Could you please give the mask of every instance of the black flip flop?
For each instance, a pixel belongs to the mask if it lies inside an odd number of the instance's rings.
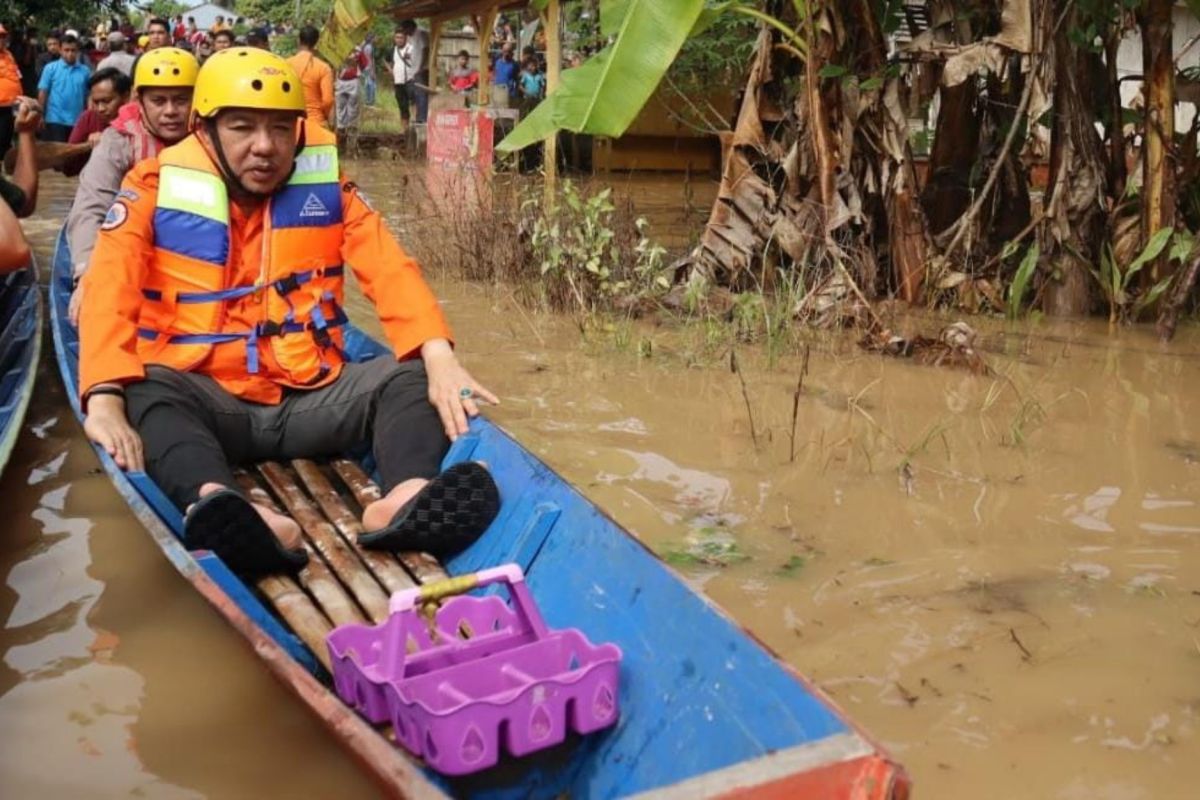
[[[500,504],[499,491],[488,470],[478,462],[465,462],[453,465],[434,478],[398,511],[386,528],[359,535],[358,541],[363,547],[398,552],[425,552],[440,558],[456,554],[476,541],[496,517]]]
[[[225,489],[204,496],[192,507],[185,520],[184,543],[189,550],[211,550],[239,577],[253,579],[266,575],[283,573],[294,574],[308,563],[307,553],[302,550],[286,550],[259,514],[243,496],[232,490]]]

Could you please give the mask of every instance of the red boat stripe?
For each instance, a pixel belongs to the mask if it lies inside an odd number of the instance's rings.
[[[908,783],[903,770],[877,753],[869,743],[855,733],[843,733],[737,764],[637,796],[685,800],[703,797],[806,798],[869,800],[905,800]]]

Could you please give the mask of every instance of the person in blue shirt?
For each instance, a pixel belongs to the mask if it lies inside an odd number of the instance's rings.
[[[80,60],[80,47],[77,37],[68,35],[63,38],[60,45],[60,58],[47,64],[41,75],[38,85],[38,102],[45,111],[45,125],[42,139],[55,142],[67,142],[74,125],[85,109],[88,92],[87,82],[91,72]]]
[[[545,76],[540,73],[538,63],[535,57],[530,57],[525,60],[524,66],[519,78],[519,88],[522,99],[526,104],[536,105],[545,96]]]
[[[516,96],[518,65],[514,59],[513,47],[512,43],[505,43],[499,56],[493,64],[493,85],[506,87],[510,96]]]

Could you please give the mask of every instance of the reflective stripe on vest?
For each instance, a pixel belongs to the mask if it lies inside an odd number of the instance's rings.
[[[154,238],[156,247],[223,268],[229,258],[229,209],[225,184],[218,176],[186,168],[165,165],[160,168],[158,196],[154,217]]]

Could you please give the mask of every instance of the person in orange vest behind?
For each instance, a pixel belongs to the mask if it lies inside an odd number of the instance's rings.
[[[306,24],[298,33],[298,52],[287,60],[299,75],[305,100],[307,117],[311,123],[331,128],[335,106],[334,81],[332,67],[316,55],[315,49],[319,39],[319,33],[315,27]]]
[[[9,34],[5,27],[0,23],[0,159],[6,154],[12,143],[15,129],[15,119],[19,98],[23,95],[22,84],[22,73],[13,54],[9,48]]]
[[[158,154],[165,146],[178,142],[188,134],[193,89],[200,66],[192,54],[179,48],[165,47],[153,50],[138,59],[134,72],[133,101],[122,106],[115,120],[102,133],[81,173],[74,201],[66,221],[66,231],[74,265],[74,278],[78,283],[88,266],[98,232],[120,189],[122,180],[137,162]],[[83,293],[77,288],[71,298],[69,317],[76,325]]]
[[[83,283],[87,299],[80,316],[80,379],[86,434],[127,470],[145,471],[185,513],[185,546],[212,550],[244,578],[301,568],[306,560],[296,522],[243,496],[229,465],[266,460],[327,456],[371,443],[385,496],[363,510],[364,546],[448,555],[476,540],[498,512],[499,494],[483,464],[458,464],[438,474],[450,441],[465,433],[479,401],[498,401],[459,364],[441,308],[420,272],[351,182],[340,173],[334,134],[304,122],[305,104],[298,76],[282,57],[259,49],[241,47],[215,53],[201,69],[196,83],[191,135],[133,168],[108,214]],[[376,308],[394,356],[348,364],[342,351],[344,272],[348,266]]]

